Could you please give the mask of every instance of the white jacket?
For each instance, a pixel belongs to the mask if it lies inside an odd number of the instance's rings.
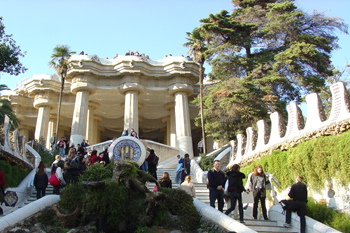
[[[58,180],[60,181],[61,185],[66,185],[66,183],[63,177],[62,169],[59,167],[57,167],[56,172],[55,174]]]

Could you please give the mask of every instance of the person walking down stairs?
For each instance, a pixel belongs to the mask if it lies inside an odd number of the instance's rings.
[[[231,168],[231,171],[227,172],[228,186],[228,191],[230,195],[231,208],[230,206],[230,208],[226,210],[225,214],[228,215],[235,209],[236,203],[238,200],[238,205],[240,220],[241,223],[244,223],[243,216],[243,209],[242,196],[242,192],[246,190],[245,189],[243,185],[243,179],[245,178],[245,174],[241,173],[240,171],[240,167],[238,164],[234,164]]]
[[[4,175],[2,171],[0,171],[0,216],[3,215],[3,209],[1,207],[2,203],[5,202],[4,195],[5,197],[4,189],[5,183],[5,179]]]
[[[36,189],[37,193],[37,199],[39,199],[45,196],[46,192],[46,189],[48,185],[48,177],[45,171],[45,167],[44,162],[40,162],[38,167],[38,171],[35,175],[34,180],[34,185]]]

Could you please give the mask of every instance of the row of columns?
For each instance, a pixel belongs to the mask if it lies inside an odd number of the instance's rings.
[[[103,118],[96,118],[94,113],[99,104],[89,102],[89,97],[95,88],[89,84],[72,83],[71,92],[76,95],[71,129],[70,144],[78,145],[83,139],[87,139],[92,143],[99,142],[98,123]],[[188,95],[193,91],[187,87],[187,88],[172,88],[169,93],[174,95],[174,102],[165,106],[170,112],[170,117],[166,119],[168,136],[166,141],[168,145],[179,148],[193,157],[193,153],[191,131],[189,110],[188,99]],[[50,115],[50,111],[53,104],[49,100],[41,99],[44,95],[35,96],[34,107],[38,108],[38,114],[35,132],[35,139],[39,140],[42,135],[46,140],[48,146],[51,137],[56,129],[56,115]],[[125,95],[124,114],[124,128],[132,128],[139,134],[139,118],[138,113],[139,109],[138,96],[142,92],[143,86],[133,84],[133,86],[128,86],[120,91]]]

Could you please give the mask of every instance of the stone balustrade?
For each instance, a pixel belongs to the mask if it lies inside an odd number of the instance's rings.
[[[340,133],[350,128],[350,116],[349,105],[346,94],[346,90],[342,81],[331,85],[330,89],[332,94],[332,105],[330,115],[328,119],[326,119],[321,102],[317,94],[313,93],[306,96],[307,108],[307,115],[305,123],[300,109],[294,102],[287,106],[288,117],[287,126],[278,112],[270,114],[271,124],[270,128],[264,120],[257,121],[257,134],[250,126],[246,131],[246,135],[240,134],[237,135],[237,140],[230,142],[232,148],[232,152],[230,158],[229,166],[235,163],[243,165],[247,164],[252,161],[257,159],[263,155],[268,154],[275,149],[285,150],[294,145],[302,141],[301,139],[309,139],[320,136]]]

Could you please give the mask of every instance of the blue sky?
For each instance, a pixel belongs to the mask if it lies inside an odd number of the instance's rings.
[[[128,50],[137,50],[150,56],[151,59],[161,59],[168,54],[176,56],[185,55],[188,49],[182,46],[186,41],[186,32],[190,31],[199,26],[199,19],[205,18],[211,13],[215,14],[224,9],[231,11],[233,6],[230,0],[136,0],[84,0],[63,0],[59,1],[49,0],[0,0],[0,14],[6,27],[6,34],[11,34],[23,51],[27,52],[26,56],[20,60],[29,70],[25,73],[15,77],[2,73],[0,82],[7,85],[13,90],[15,84],[27,76],[31,78],[34,74],[52,74],[56,72],[48,66],[53,49],[57,44],[69,45],[73,51],[79,52],[84,51],[89,55],[96,54],[102,58],[113,58],[116,53],[123,54]],[[336,0],[331,1],[321,0],[299,0],[295,2],[304,10],[310,13],[315,9],[319,11],[326,11],[327,16],[336,16],[344,19],[345,23],[350,24],[350,16],[348,12],[350,8],[350,1]],[[339,42],[341,49],[333,53],[332,59],[336,67],[344,67],[346,62],[350,57],[349,35],[339,34]]]

